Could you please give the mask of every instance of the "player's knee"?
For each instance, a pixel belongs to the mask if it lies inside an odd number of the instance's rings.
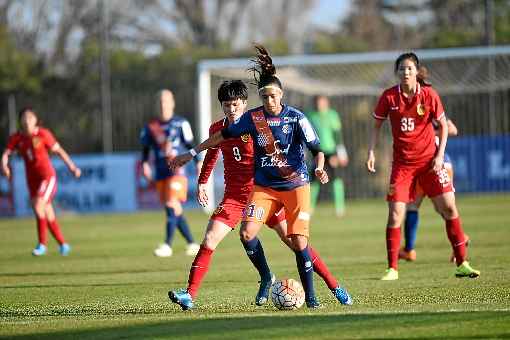
[[[239,233],[240,235],[240,239],[242,243],[245,243],[253,239],[256,235],[255,235],[248,230],[243,228],[242,228]]]
[[[220,240],[214,233],[209,232],[207,233],[206,233],[203,242],[202,240],[202,245],[209,249],[214,250],[217,246],[219,244]]]
[[[442,206],[439,212],[443,217],[444,218],[448,220],[458,217],[458,213],[455,205],[447,205],[443,207]]]

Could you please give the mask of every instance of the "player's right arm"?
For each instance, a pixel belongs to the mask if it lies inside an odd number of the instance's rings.
[[[2,172],[8,180],[11,176],[11,172],[9,166],[8,167],[9,158],[13,151],[15,150],[19,140],[19,138],[17,138],[17,134],[16,134],[9,137],[6,149],[4,151],[2,154],[1,159],[1,168]]]
[[[374,173],[376,172],[375,165],[375,150],[379,138],[380,130],[382,125],[386,119],[389,111],[389,107],[388,102],[384,93],[379,99],[378,103],[374,111],[373,116],[375,119],[372,129],[370,133],[367,159],[366,164],[368,171]]]
[[[200,205],[204,207],[208,206],[207,184],[210,176],[219,156],[220,149],[217,146],[212,148],[208,149],[205,157],[203,161],[198,180],[197,194],[197,198]],[[212,124],[209,130],[209,135],[213,134],[218,130]]]
[[[2,154],[1,160],[2,172],[7,179],[10,179],[11,175],[10,170],[8,164],[9,157],[11,154],[12,153],[11,150],[7,149],[6,148]]]

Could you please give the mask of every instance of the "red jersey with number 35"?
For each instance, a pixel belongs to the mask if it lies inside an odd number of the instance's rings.
[[[380,98],[373,114],[374,118],[384,120],[389,117],[391,124],[393,139],[393,159],[395,163],[414,164],[428,162],[434,157],[436,150],[435,135],[432,121],[441,119],[444,114],[444,108],[438,95],[432,87],[428,86],[421,86],[418,82],[416,94],[412,98],[408,98],[404,96],[399,85],[395,86],[384,91]]]
[[[24,160],[26,169],[27,176],[38,176],[42,178],[53,176],[55,175],[55,171],[51,163],[48,153],[57,143],[57,142],[52,133],[48,130],[39,126],[36,131],[30,136],[20,132],[15,133],[8,138],[7,149],[11,151],[18,151]]]
[[[229,138],[221,142],[217,147],[208,149],[207,153],[204,159],[198,182],[200,184],[206,184],[219,156],[220,149],[223,154],[225,190],[224,197],[232,197],[236,199],[241,199],[240,195],[246,196],[250,194],[252,190],[254,182],[254,153],[253,144],[251,136],[247,134],[237,138]],[[212,135],[217,132],[228,126],[229,121],[225,118],[212,124],[209,129],[209,134]]]

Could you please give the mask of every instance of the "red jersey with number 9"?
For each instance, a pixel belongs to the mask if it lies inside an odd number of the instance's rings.
[[[229,138],[224,140],[217,147],[208,149],[207,153],[204,159],[198,182],[200,184],[206,184],[219,155],[220,149],[223,154],[225,190],[224,197],[232,197],[237,199],[241,199],[240,195],[248,196],[252,190],[254,182],[254,153],[253,144],[251,136],[247,134],[237,138]],[[212,135],[217,132],[228,126],[228,120],[225,118],[212,124],[209,129],[209,134]]]
[[[428,86],[421,86],[418,82],[416,94],[412,98],[408,98],[404,96],[399,85],[395,86],[384,91],[380,98],[373,114],[374,118],[384,120],[389,117],[391,124],[393,139],[393,161],[397,163],[410,164],[425,163],[429,161],[434,157],[436,150],[435,135],[432,120],[439,120],[444,114],[444,108],[438,95],[432,87]]]
[[[31,136],[18,132],[10,136],[8,140],[7,147],[11,152],[17,150],[24,160],[25,164],[27,177],[37,176],[40,178],[46,178],[55,175],[55,171],[51,163],[48,153],[57,143],[57,142],[52,133],[48,130],[39,126]]]

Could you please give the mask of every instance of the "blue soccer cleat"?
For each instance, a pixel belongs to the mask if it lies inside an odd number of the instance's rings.
[[[34,256],[41,256],[45,255],[47,251],[47,247],[43,244],[39,244],[33,249],[32,254]]]
[[[190,295],[186,289],[180,289],[175,291],[170,291],[169,290],[168,295],[171,301],[179,305],[182,309],[183,310],[188,310],[192,309],[194,304],[193,303],[191,295]]]
[[[265,304],[268,300],[269,296],[269,292],[272,285],[276,280],[275,275],[271,273],[270,274],[270,279],[268,280],[262,280],[261,279],[258,293],[257,293],[255,301],[256,305],[261,306]]]
[[[64,243],[59,247],[59,253],[63,256],[68,256],[71,250],[70,244]]]
[[[332,292],[333,294],[340,303],[344,305],[352,305],[353,303],[351,296],[349,294],[346,289],[339,286],[334,289],[332,289]]]
[[[312,297],[314,298],[307,299],[306,302],[306,306],[311,309],[316,309],[321,307],[320,303],[316,297]]]

